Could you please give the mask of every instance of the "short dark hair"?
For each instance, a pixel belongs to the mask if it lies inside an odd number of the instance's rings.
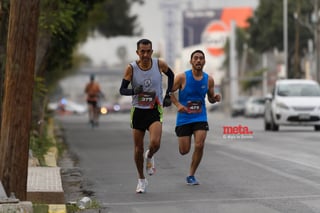
[[[150,44],[152,49],[152,42],[148,39],[140,39],[137,43],[137,51],[139,49],[139,45],[141,44],[146,45]]]
[[[192,60],[193,55],[197,53],[198,53],[202,54],[205,59],[205,55],[203,51],[198,49],[198,50],[193,51],[191,54],[190,60],[191,58]]]

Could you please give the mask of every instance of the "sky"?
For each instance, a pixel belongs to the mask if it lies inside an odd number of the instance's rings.
[[[195,9],[213,8],[236,7],[247,6],[256,8],[259,3],[259,0],[145,0],[145,5],[134,5],[131,10],[131,14],[138,14],[138,22],[143,31],[143,35],[140,37],[127,37],[121,36],[107,39],[97,35],[94,37],[88,38],[87,42],[86,42],[79,47],[79,52],[86,55],[91,58],[94,66],[112,65],[120,61],[116,53],[117,48],[121,46],[125,46],[127,50],[129,60],[133,60],[137,57],[135,52],[136,48],[136,42],[142,37],[150,39],[153,43],[153,48],[155,52],[160,50],[164,40],[164,16],[163,11],[161,8],[165,2],[172,2],[174,1],[179,5],[176,10],[177,12],[177,19],[176,21],[178,26],[182,24],[182,11],[189,6]],[[178,34],[177,41],[182,47],[182,35]]]

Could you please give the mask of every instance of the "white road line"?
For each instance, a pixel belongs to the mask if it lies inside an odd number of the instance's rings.
[[[231,198],[211,199],[199,199],[179,200],[173,200],[155,201],[151,201],[131,202],[123,202],[107,203],[103,203],[103,206],[127,206],[144,205],[148,205],[169,204],[189,203],[210,202],[217,202],[215,203],[222,202],[232,202],[237,201],[235,202],[243,201],[248,202],[262,200],[278,200],[299,199],[311,199],[320,198],[320,194],[318,195],[305,195],[285,196],[273,196],[267,197],[247,198]]]
[[[319,166],[312,164],[296,160],[290,159],[291,158],[281,157],[281,153],[276,153],[279,155],[274,155],[269,153],[258,151],[257,149],[253,149],[253,150],[248,149],[248,147],[244,148],[238,147],[237,148],[229,147],[235,150],[239,150],[247,152],[250,152],[256,154],[267,156],[271,158],[278,159],[294,163],[314,169],[319,170],[320,170],[320,166]],[[220,144],[216,144],[214,145],[218,145]]]
[[[247,163],[258,167],[276,174],[299,182],[316,188],[320,189],[320,183],[315,182],[302,177],[286,173],[282,171],[260,163],[254,162],[252,160],[234,155],[235,154],[230,154],[226,152],[220,151],[218,151],[218,153],[237,160],[240,160]]]

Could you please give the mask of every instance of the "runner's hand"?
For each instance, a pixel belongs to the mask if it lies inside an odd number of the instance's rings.
[[[163,107],[167,107],[171,106],[172,102],[169,94],[166,94],[163,101]]]
[[[144,86],[140,85],[139,86],[134,88],[134,93],[135,95],[143,92],[143,87]]]

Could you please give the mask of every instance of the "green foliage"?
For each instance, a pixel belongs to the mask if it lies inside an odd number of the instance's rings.
[[[254,51],[248,46],[249,35],[250,36],[247,32],[247,29],[240,28],[236,28],[236,49],[238,58],[241,58],[245,52],[246,51],[245,48],[248,48],[252,51],[250,52]],[[224,48],[225,52],[228,53],[229,53],[230,45],[230,40],[228,40]],[[224,67],[227,67],[229,63],[229,57],[228,57],[227,57],[223,64]],[[254,54],[251,55],[254,56]],[[253,58],[256,59],[256,57]],[[228,56],[228,54],[226,55]],[[250,58],[252,58],[251,56]]]
[[[44,97],[46,96],[48,91],[45,84],[45,79],[41,77],[36,77],[35,80],[34,94],[34,98],[40,97]]]
[[[68,204],[66,205],[66,209],[68,213],[79,213],[84,212],[89,210],[87,209],[99,209],[100,207],[99,203],[95,200],[92,200],[92,204],[85,210],[80,209],[75,205],[77,204]],[[33,212],[36,213],[44,213],[49,211],[49,207],[48,204],[39,204],[35,203],[34,205],[33,203]]]
[[[91,205],[87,208],[83,210],[84,209],[79,209],[76,204],[76,203],[71,204],[67,204],[66,206],[67,210],[68,213],[80,213],[86,211],[88,209],[99,209],[101,208],[99,202],[96,200],[91,198],[92,201]]]
[[[249,40],[250,36],[247,31],[247,29],[240,28],[236,28],[236,48],[238,60],[241,61],[241,58],[244,57],[244,54],[248,54],[246,56],[246,61],[244,62],[246,65],[247,69],[255,69],[257,65],[258,65],[260,60],[260,56],[254,49],[249,46]],[[227,56],[223,63],[222,67],[228,67],[229,65],[230,60],[229,55],[230,41],[228,40],[224,48],[225,51]]]
[[[65,76],[65,70],[72,68],[72,53],[78,41],[78,31],[81,25],[87,18],[88,11],[92,8],[93,4],[99,1],[72,0],[67,1],[61,0],[52,1],[50,0],[43,0],[41,3],[40,26],[40,36],[48,36],[50,40],[46,61],[44,69],[45,69],[45,77],[48,84],[53,84],[61,78]]]
[[[49,208],[47,204],[35,204],[37,203],[33,204],[33,212],[36,213],[41,213],[48,212]]]
[[[65,2],[59,1],[55,1],[45,0],[41,2],[41,15],[39,19],[39,27],[46,31],[50,31],[53,35],[57,35],[61,37],[67,37],[67,32],[70,32],[76,24],[76,20],[74,20],[74,16],[78,14],[83,14],[85,10],[84,4],[79,4],[79,0],[63,1]]]
[[[69,0],[68,1],[62,0],[43,0],[41,3],[40,30],[40,35],[48,36],[50,39],[50,44],[47,49],[47,54],[45,65],[41,67],[40,73],[44,73],[46,81],[49,88],[53,88],[56,83],[62,78],[73,73],[76,69],[73,58],[76,48],[78,43],[85,41],[89,34],[97,31],[107,37],[121,35],[133,35],[136,28],[136,16],[130,16],[129,11],[132,4],[137,2],[143,4],[142,0]]]
[[[32,129],[37,130],[38,132],[39,126],[40,126],[38,122],[42,119],[42,113],[40,112],[43,112],[43,103],[46,98],[48,91],[47,87],[45,83],[45,79],[40,77],[35,77],[34,89],[33,91],[32,110]]]
[[[245,91],[246,91],[253,87],[257,87],[260,86],[262,81],[263,75],[264,72],[268,72],[267,71],[266,69],[259,69],[261,70],[257,70],[250,72],[249,71],[246,75],[247,80],[244,80],[240,82],[242,88],[244,92]]]
[[[41,135],[37,134],[39,133],[35,131],[32,131],[30,135],[30,138],[29,147],[32,151],[35,158],[36,157],[38,159],[41,166],[45,166],[45,162],[44,155],[48,152],[49,148],[53,146],[54,144],[53,139],[48,136],[47,131],[45,131],[46,133]]]
[[[287,42],[288,42],[286,59],[287,63],[287,70],[288,78],[291,78],[301,76],[303,69],[301,60],[306,54],[308,47],[308,43],[311,38],[314,42],[314,32],[316,28],[316,23],[312,23],[311,17],[314,10],[315,1],[293,0],[287,0],[287,29],[288,33]],[[276,49],[283,52],[284,48],[284,2],[276,0],[260,0],[259,5],[255,11],[253,17],[249,19],[250,26],[248,29],[248,33],[250,36],[247,41],[250,47],[254,49],[256,53],[272,52]]]
[[[97,31],[106,37],[121,35],[133,35],[133,34],[137,35],[141,34],[141,29],[137,29],[137,15],[129,15],[131,4],[138,2],[139,4],[143,4],[143,0],[107,0],[102,2],[95,5],[93,10],[89,14],[89,21],[90,25],[89,28],[90,32]]]
[[[38,119],[44,119],[42,115],[48,92],[62,78],[76,71],[75,62],[79,65],[83,61],[87,62],[88,58],[74,54],[76,48],[79,41],[84,41],[89,33],[97,30],[107,37],[119,35],[132,35],[137,26],[135,22],[137,17],[129,15],[129,10],[132,4],[137,2],[142,4],[144,0],[66,0],[40,0],[41,5],[39,21],[39,40],[38,44],[43,53],[42,57],[37,62],[37,76],[35,79],[35,83],[33,101],[33,127],[30,145],[35,152],[40,157],[47,147],[40,141],[48,141],[47,137],[38,123]],[[0,84],[4,78],[4,62],[5,54],[0,52]],[[6,35],[6,30],[1,30],[6,28],[7,24],[7,16],[4,22],[4,16],[0,16],[0,35]],[[0,0],[3,8],[9,8],[10,0]],[[7,36],[3,36],[3,42],[0,36],[0,51]],[[0,104],[3,104],[1,99],[3,83],[0,86]]]
[[[273,0],[260,0],[260,3],[258,7],[255,11],[253,17],[249,19],[250,27],[248,30],[250,37],[248,40],[249,46],[253,48],[259,52],[263,52],[273,50],[276,46],[279,50],[283,50],[283,1]],[[294,18],[294,14],[297,10],[299,0],[288,0],[288,40],[289,48],[293,49],[293,45],[295,37],[296,24],[294,24],[298,21]],[[301,13],[299,19],[306,20],[310,22],[309,17],[313,10],[313,7],[310,1],[300,1],[301,7]],[[308,39],[312,38],[312,33],[306,25],[301,24],[300,28],[301,36],[300,34],[301,46],[307,47],[306,46]]]

